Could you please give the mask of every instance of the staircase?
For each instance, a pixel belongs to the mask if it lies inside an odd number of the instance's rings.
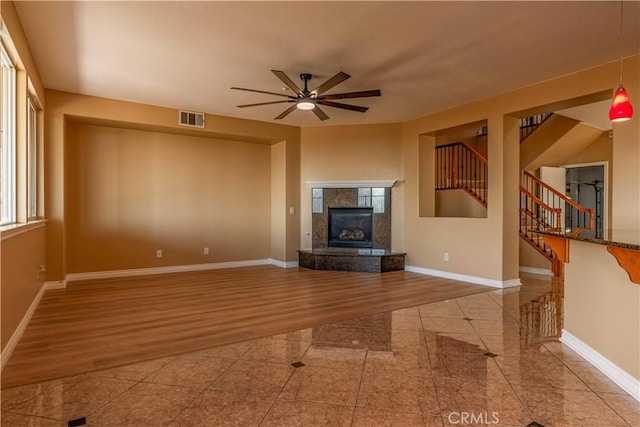
[[[463,190],[479,203],[486,208],[488,197],[488,176],[487,159],[472,148],[461,142],[456,142],[435,147],[435,169],[436,173],[435,186],[435,190],[448,190],[459,189]]]
[[[552,261],[552,270],[556,273],[560,274],[563,265],[557,261],[550,247],[544,243],[542,236],[535,231],[542,231],[559,232],[570,235],[577,234],[584,230],[594,228],[594,209],[582,207],[563,194],[542,181],[529,171],[523,171],[523,182],[520,188],[520,228],[519,233],[522,238],[548,259]]]

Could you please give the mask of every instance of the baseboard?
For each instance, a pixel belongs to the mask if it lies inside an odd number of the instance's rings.
[[[262,259],[201,264],[170,266],[146,268],[105,271],[78,273],[71,273],[67,275],[65,281],[70,282],[84,280],[126,277],[173,273],[190,272],[219,269],[245,267],[265,265],[275,265],[279,267],[286,268],[294,267],[293,262],[285,262],[272,259]],[[294,265],[297,266],[297,260]]]
[[[560,341],[573,350],[589,362],[606,376],[628,393],[635,399],[640,402],[640,380],[634,377],[619,367],[597,351],[567,331],[563,329]]]
[[[0,370],[4,369],[5,366],[26,329],[38,306],[42,297],[47,290],[54,289],[62,289],[67,285],[63,282],[45,282],[36,295],[21,321],[2,351],[0,357]]]
[[[519,269],[520,272],[534,274],[548,276],[553,276],[551,269],[547,269],[539,268],[524,266],[520,266]]]
[[[455,273],[412,266],[408,265],[404,267],[406,271],[433,276],[451,279],[498,288],[506,288],[520,286],[521,284],[520,279],[515,279],[503,281],[474,276],[466,275]]]
[[[274,259],[269,259],[270,263],[281,268],[296,268],[300,265],[298,265],[298,261],[282,261]]]

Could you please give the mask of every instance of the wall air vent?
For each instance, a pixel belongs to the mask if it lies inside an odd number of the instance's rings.
[[[179,124],[185,126],[204,128],[205,124],[205,113],[186,111],[179,111]]]

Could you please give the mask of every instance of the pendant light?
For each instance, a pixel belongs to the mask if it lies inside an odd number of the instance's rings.
[[[622,42],[623,12],[623,0],[620,0],[620,31],[619,35],[620,51],[620,84],[615,93],[612,105],[609,111],[609,119],[613,122],[618,122],[630,120],[633,115],[633,109],[626,90],[623,86],[623,65]]]

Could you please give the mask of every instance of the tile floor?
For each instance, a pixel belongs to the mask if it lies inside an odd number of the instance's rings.
[[[562,322],[558,301],[561,295],[548,279],[527,275],[521,288],[500,290],[340,322],[198,352],[72,377],[2,391],[2,426],[128,426],[305,426],[324,425],[347,426],[448,426],[471,425],[538,426],[640,426],[640,404],[556,339]]]

